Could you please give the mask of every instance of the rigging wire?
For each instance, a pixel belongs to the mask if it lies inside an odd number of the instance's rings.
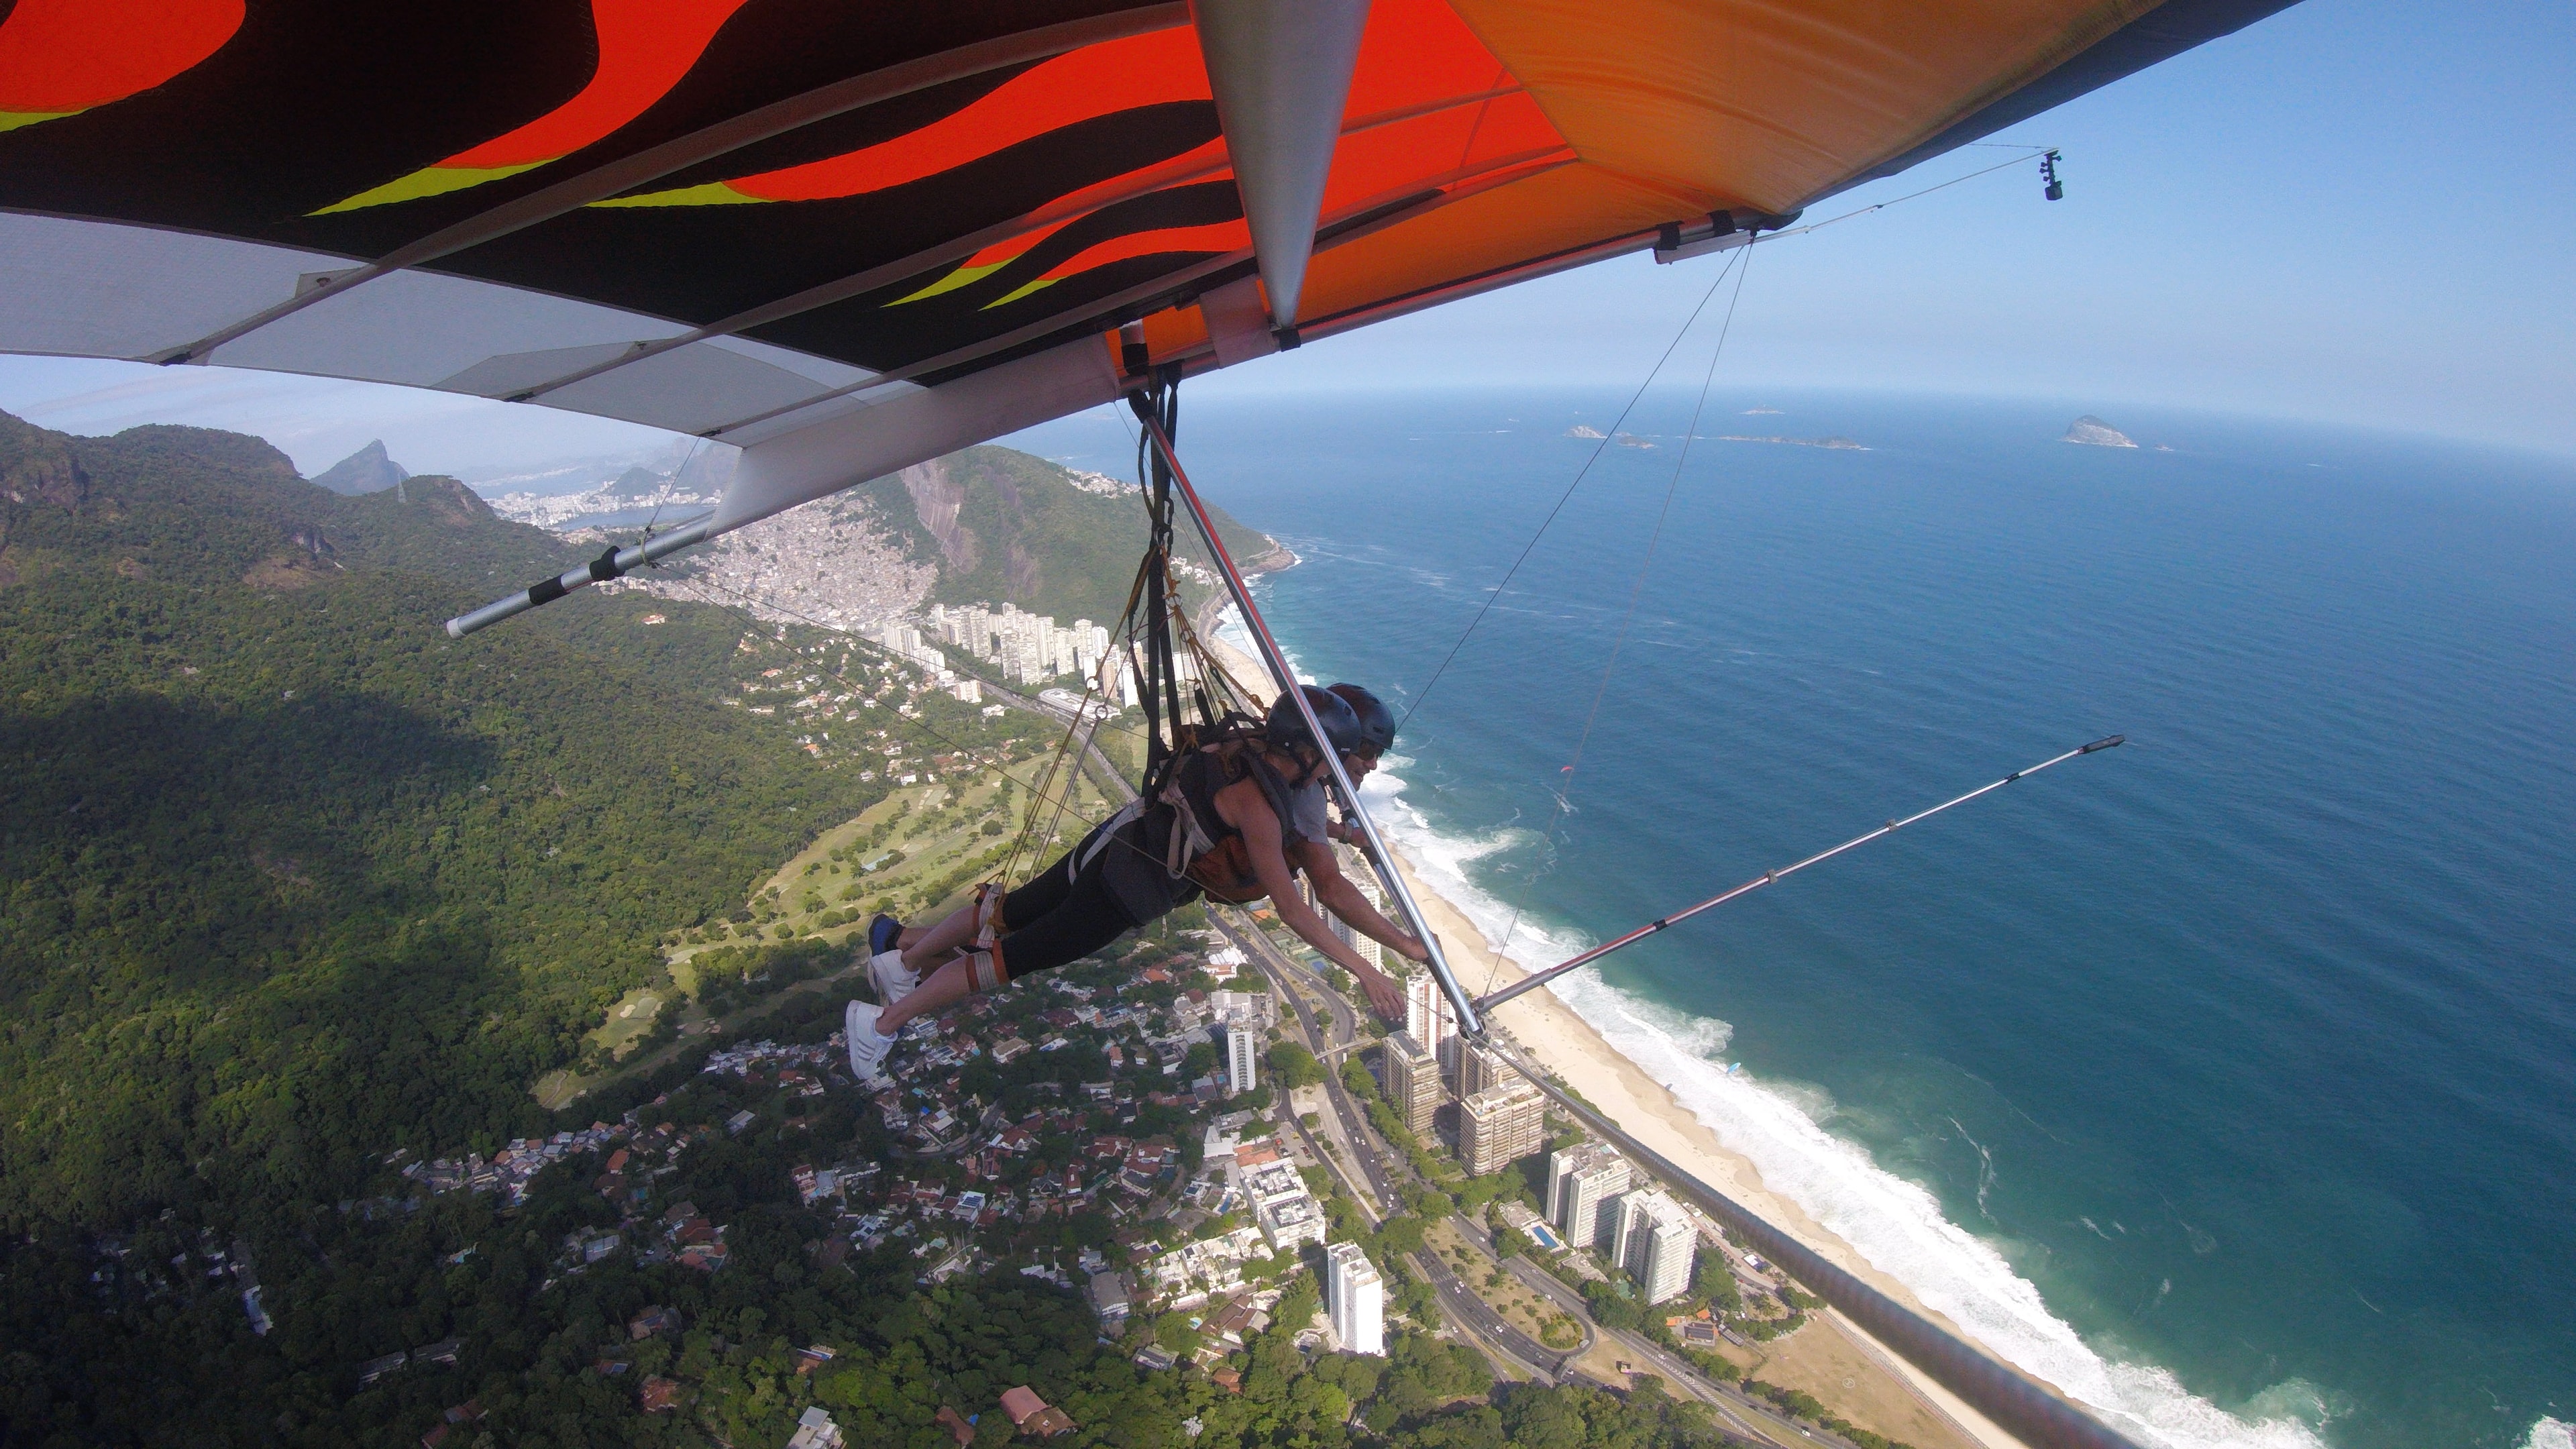
[[[1567,777],[1555,794],[1556,808],[1542,837],[1542,845],[1552,842],[1554,833],[1571,807],[1570,798],[1575,782],[1572,777],[1580,764],[1616,668],[1630,634],[1661,539],[1713,381],[1749,271],[1749,247],[1743,265],[1735,269],[1736,282],[1691,415],[1651,535],[1636,570],[1620,629],[1599,678],[1594,696],[1570,760],[1559,772]],[[1516,906],[1501,940],[1496,945],[1486,985],[1478,996],[1489,995],[1525,908]]]
[[[1419,707],[1508,586],[1606,449],[1643,395],[1661,371],[1729,273],[1744,258],[1742,250],[1722,268],[1607,431],[1511,565],[1419,691],[1415,693],[1398,725],[1399,730]]]
[[[1652,383],[1724,279],[1727,271],[1723,268],[1639,388],[1563,494],[1542,521],[1512,565],[1399,719],[1399,726],[1409,720],[1519,570],[1616,433],[1640,397]],[[1751,246],[1815,232],[1838,223],[1883,210],[2028,161],[2054,149],[2013,143],[1968,143],[1982,146],[2011,145],[2025,154],[1886,201],[1876,203],[1815,223],[1756,236],[1729,259],[1729,268],[1749,255]]]
[[[1836,224],[1898,205],[1992,173],[2022,164],[2051,149],[2034,147],[2026,154],[1951,179],[1912,193],[1858,208],[1823,221],[1768,233],[1754,239],[1754,243],[1766,243],[1814,232]]]

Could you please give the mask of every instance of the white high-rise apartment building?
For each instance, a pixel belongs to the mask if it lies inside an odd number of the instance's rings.
[[[1436,1059],[1422,1050],[1406,1031],[1388,1034],[1382,1048],[1385,1095],[1403,1125],[1418,1137],[1428,1139],[1434,1131],[1435,1114],[1445,1095]]]
[[[1523,1081],[1521,1074],[1504,1062],[1499,1054],[1486,1046],[1462,1043],[1457,1048],[1458,1091],[1463,1098],[1491,1088],[1507,1086]]]
[[[1386,904],[1373,872],[1355,851],[1343,845],[1338,851],[1342,873],[1373,908],[1384,914]],[[1335,935],[1371,965],[1383,971],[1386,965],[1384,949],[1376,940],[1359,932],[1337,915],[1327,911],[1325,917]]]
[[[1682,1296],[1690,1286],[1696,1251],[1696,1232],[1686,1212],[1659,1188],[1627,1194],[1621,1200],[1613,1253],[1620,1266],[1638,1282],[1649,1305]]]
[[[1452,1046],[1456,1033],[1454,1009],[1440,990],[1435,980],[1426,969],[1415,973],[1406,980],[1406,1032],[1427,1052],[1447,1068],[1454,1055]]]
[[[1606,1144],[1586,1143],[1551,1154],[1548,1214],[1568,1244],[1580,1248],[1597,1247],[1613,1235],[1618,1219],[1618,1201],[1634,1182],[1631,1164]]]
[[[1354,1354],[1384,1355],[1384,1290],[1381,1276],[1356,1243],[1343,1242],[1328,1244],[1328,1309],[1333,1330],[1345,1350]]]
[[[1513,1084],[1491,1088],[1461,1099],[1459,1114],[1459,1154],[1470,1176],[1486,1176],[1499,1171],[1516,1159],[1536,1152],[1543,1144],[1544,1098],[1529,1084],[1516,1078]]]
[[[1231,1091],[1238,1094],[1252,1090],[1256,1086],[1262,1032],[1259,1026],[1237,1022],[1227,1027],[1227,1064]]]

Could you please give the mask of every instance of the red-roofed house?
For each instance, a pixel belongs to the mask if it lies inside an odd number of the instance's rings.
[[[1078,1426],[1061,1410],[1047,1405],[1028,1386],[1019,1386],[1005,1391],[1001,1400],[1001,1406],[1022,1433],[1038,1438],[1047,1438],[1073,1431]]]

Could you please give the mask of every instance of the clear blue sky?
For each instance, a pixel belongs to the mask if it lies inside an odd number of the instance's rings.
[[[2054,398],[2106,416],[2131,401],[2340,422],[2576,453],[2576,7],[2560,1],[2309,0],[2280,15],[2014,128],[2000,138],[2060,146],[2068,199],[2045,204],[2032,171],[2019,168],[1757,251],[1725,367],[1736,380]],[[261,433],[313,471],[378,435],[415,471],[487,470],[653,442],[648,430],[550,412],[387,388],[207,370],[0,357],[0,407],[75,432],[177,420]],[[1228,394],[1426,382],[1594,385],[1635,381],[1709,280],[1715,261],[1660,268],[1632,257],[1333,339],[1198,384]],[[1810,221],[1963,174],[2005,153],[1967,149],[1811,210]]]

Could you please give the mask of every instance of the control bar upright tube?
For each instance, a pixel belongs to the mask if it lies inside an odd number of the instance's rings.
[[[1635,929],[1479,999],[1476,1005],[1485,1011],[1686,919],[1770,884],[1783,877],[1887,835],[1903,827],[1976,798],[2070,758],[2119,746],[2125,742],[2125,735],[2112,735],[2067,751],[1913,815],[1892,821],[1836,846],[1760,876]]]
[[[1169,438],[1158,424],[1149,419],[1143,423],[1154,447],[1171,472],[1176,491],[1185,503],[1266,665],[1286,697],[1294,700],[1313,738],[1320,743],[1328,739],[1271,632],[1250,596],[1247,584],[1219,538],[1213,521],[1189,480]],[[1336,785],[1365,834],[1385,882],[1399,906],[1409,929],[1425,944],[1432,974],[1457,1014],[1459,1031],[1472,1039],[1484,1032],[1476,1002],[1463,990],[1412,893],[1336,753],[1327,745],[1322,752]]]

